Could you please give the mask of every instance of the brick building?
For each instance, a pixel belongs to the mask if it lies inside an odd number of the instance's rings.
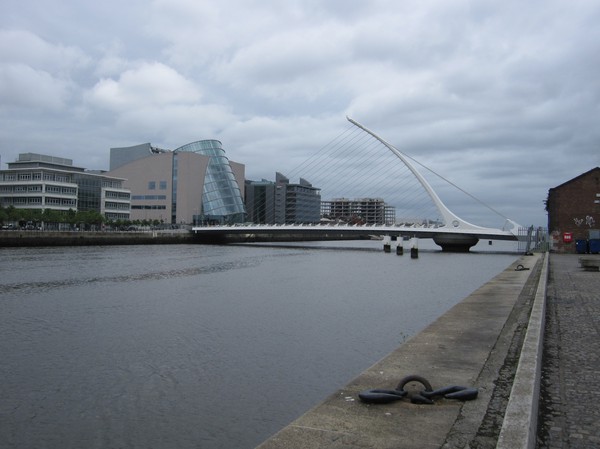
[[[551,235],[554,251],[572,253],[580,252],[578,247],[583,241],[600,240],[600,167],[597,167],[549,190],[546,207],[548,212],[548,230]]]

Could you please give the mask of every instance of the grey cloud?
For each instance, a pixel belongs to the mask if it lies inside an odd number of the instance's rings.
[[[596,67],[600,66],[600,6],[594,1],[492,2],[425,0],[403,1],[251,2],[236,0],[218,3],[188,0],[116,3],[112,0],[90,6],[76,1],[49,2],[8,0],[0,24],[0,118],[9,125],[0,132],[2,160],[12,160],[20,151],[42,151],[51,140],[53,150],[91,168],[106,168],[109,147],[149,141],[170,148],[198,139],[218,138],[232,160],[245,163],[249,178],[273,177],[275,171],[311,179],[311,172],[303,172],[303,162],[346,128],[345,114],[352,116],[407,153],[524,224],[544,224],[543,203],[548,189],[600,164],[600,131],[597,126],[600,85]],[[41,13],[44,7],[62,12],[51,17]],[[456,196],[448,194],[458,208],[465,207]]]
[[[28,66],[20,64],[6,64],[0,63],[0,110],[8,111],[10,107],[21,108],[32,108],[46,110],[57,111],[64,108],[69,95],[70,87],[67,81],[55,78],[47,72],[33,69]]]
[[[91,89],[88,98],[91,102],[103,107],[116,110],[131,109],[136,109],[142,106],[160,107],[165,105],[182,103],[187,104],[192,104],[200,100],[201,94],[200,89],[193,82],[186,79],[173,69],[161,63],[145,63],[133,69],[127,70],[120,74],[119,79],[103,78]]]
[[[47,41],[35,34],[35,30],[30,30],[0,29],[0,60],[4,63],[10,63],[27,65],[35,70],[42,70],[57,74],[67,74],[72,71],[89,65],[92,62],[88,56],[75,46],[67,46],[60,44],[54,44]]]

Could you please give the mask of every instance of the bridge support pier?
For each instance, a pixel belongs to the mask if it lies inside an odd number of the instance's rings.
[[[410,254],[412,259],[417,259],[418,257],[418,238],[414,237],[410,239]]]
[[[442,247],[442,252],[469,252],[470,248],[478,243],[479,239],[475,236],[463,234],[439,234],[433,237],[433,239],[436,244]]]

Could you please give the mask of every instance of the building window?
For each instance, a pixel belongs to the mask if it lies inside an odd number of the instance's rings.
[[[149,181],[148,184],[148,190],[155,190],[156,188],[156,182],[154,181]]]
[[[159,185],[159,189],[162,190],[166,190],[167,188],[167,181],[160,181]]]
[[[166,195],[132,195],[131,199],[134,200],[166,200]]]
[[[131,208],[133,210],[166,210],[166,206],[164,205],[132,205]]]
[[[127,203],[120,203],[107,201],[106,203],[105,201],[105,207],[106,209],[129,210],[129,204]]]

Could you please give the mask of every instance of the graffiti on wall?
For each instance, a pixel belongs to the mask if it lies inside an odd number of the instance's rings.
[[[593,217],[588,215],[584,218],[586,219],[580,218],[573,218],[574,222],[577,227],[581,227],[584,224],[590,228],[594,226],[595,222],[595,221]]]

